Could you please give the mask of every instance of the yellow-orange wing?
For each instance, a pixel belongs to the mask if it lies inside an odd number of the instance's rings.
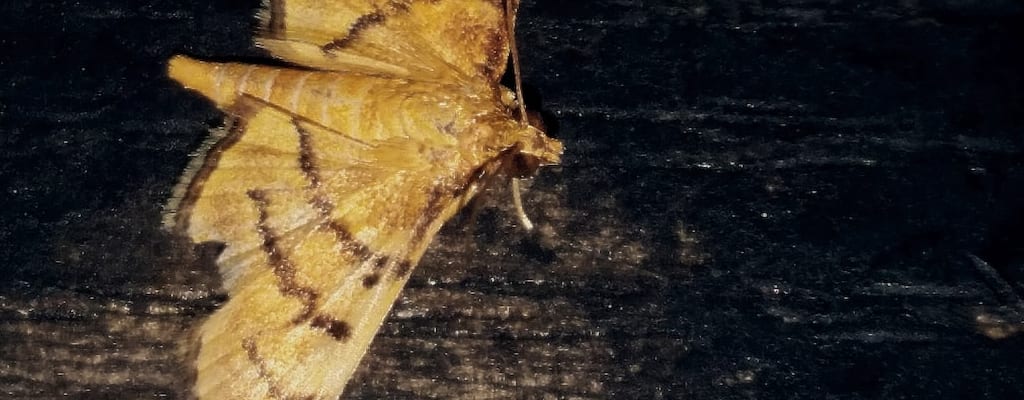
[[[261,14],[262,28],[257,42],[276,57],[308,69],[205,63],[179,56],[171,60],[169,74],[185,86],[197,90],[234,117],[234,123],[211,141],[209,152],[196,160],[176,194],[167,220],[197,242],[218,241],[226,245],[217,260],[231,299],[198,329],[197,381],[193,391],[200,399],[337,399],[411,272],[440,226],[478,191],[481,180],[503,167],[498,154],[521,140],[490,129],[488,123],[525,133],[508,116],[508,91],[498,86],[509,50],[504,2],[479,0],[269,0]],[[557,153],[545,159],[557,162]]]
[[[443,138],[432,142],[430,133],[418,132],[415,139],[400,137],[367,141],[325,128],[257,98],[242,94],[228,110],[237,120],[217,142],[188,188],[173,219],[195,242],[216,241],[228,244],[218,259],[231,299],[198,330],[197,382],[193,392],[201,399],[337,399],[412,270],[443,222],[459,209],[475,189],[465,165],[436,163],[424,149],[440,154],[452,149]]]
[[[269,0],[259,16],[262,23],[257,43],[276,57],[294,63],[323,70],[358,71],[424,80],[472,83],[496,83],[504,72],[509,50],[505,0],[357,0],[335,1],[293,0]],[[513,21],[519,0],[509,0],[513,14],[507,20]]]

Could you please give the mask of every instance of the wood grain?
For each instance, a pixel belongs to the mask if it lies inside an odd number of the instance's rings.
[[[494,193],[470,239],[450,225],[428,252],[346,393],[350,398],[658,398],[721,399],[760,398],[1021,398],[1024,386],[1019,372],[1022,268],[1022,145],[1021,10],[1017,2],[946,1],[926,2],[595,2],[522,4],[519,38],[526,80],[557,122],[557,135],[571,149],[561,169],[544,173],[524,192],[528,211],[542,234],[532,238],[517,231],[506,193]],[[186,385],[172,354],[179,337],[223,299],[210,259],[159,233],[159,209],[189,155],[219,115],[162,78],[162,62],[172,53],[259,55],[246,44],[257,2],[154,2],[105,7],[61,2],[3,7],[14,22],[5,28],[2,109],[4,179],[0,231],[3,280],[0,305],[0,398],[145,398],[176,393]]]

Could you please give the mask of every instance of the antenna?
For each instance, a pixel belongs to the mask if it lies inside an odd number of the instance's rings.
[[[515,25],[514,18],[515,10],[513,9],[512,2],[517,0],[505,0],[505,10],[507,34],[509,42],[510,52],[513,64],[513,68],[515,84],[516,95],[519,111],[521,124],[527,124],[528,120],[525,108],[522,89],[520,64],[515,35]]]
[[[520,65],[515,36],[514,10],[512,2],[518,0],[505,0],[505,13],[507,34],[513,66],[513,70],[515,82],[516,98],[519,110],[520,122],[525,125],[528,125],[528,119],[525,108],[522,89]],[[521,192],[518,178],[512,177],[512,185],[513,201],[516,212],[525,230],[530,231],[533,229],[533,224],[525,213],[521,198]]]

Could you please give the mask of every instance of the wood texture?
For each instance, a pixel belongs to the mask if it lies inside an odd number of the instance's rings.
[[[572,149],[560,170],[541,175],[524,194],[528,210],[544,235],[526,237],[515,228],[506,193],[494,193],[470,239],[451,225],[427,253],[346,394],[352,398],[650,398],[935,399],[1024,397],[1021,364],[1022,175],[1022,15],[1017,1],[841,2],[590,2],[580,3],[524,3],[519,19],[525,78],[557,121],[556,135]],[[0,238],[4,281],[0,294],[0,398],[150,398],[185,388],[172,354],[179,336],[223,300],[212,260],[159,232],[160,209],[187,158],[220,114],[163,79],[164,60],[183,49],[201,56],[246,52],[257,2],[136,2],[124,5],[57,2],[1,6],[12,22],[4,27],[0,131],[4,132]]]

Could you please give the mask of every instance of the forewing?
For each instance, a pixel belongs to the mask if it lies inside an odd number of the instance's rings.
[[[420,156],[426,143],[399,137],[367,144],[312,123],[252,97],[242,97],[229,110],[237,119],[231,130],[216,143],[188,187],[174,220],[195,242],[218,241],[227,244],[218,261],[231,299],[199,328],[196,394],[203,399],[302,398],[335,399],[342,391],[407,278],[441,224],[460,207],[473,189],[465,185],[470,167],[440,167]]]
[[[400,76],[414,79],[493,83],[498,81],[504,72],[509,49],[504,2],[491,0],[358,0],[327,2],[308,0],[269,0],[260,15],[261,29],[257,43],[279,58],[305,66],[326,70],[357,71]],[[513,18],[518,5],[518,0],[510,0]]]

